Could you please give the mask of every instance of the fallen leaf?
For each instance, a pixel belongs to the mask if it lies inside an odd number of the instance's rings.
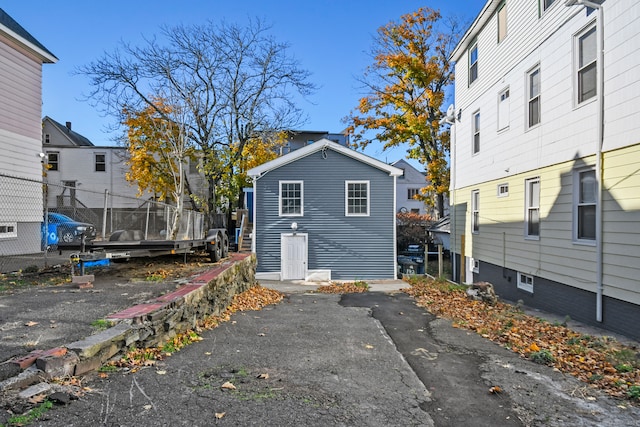
[[[502,393],[503,390],[498,386],[494,386],[489,389],[489,393],[493,394],[497,394]]]
[[[258,333],[258,336],[263,337],[267,335],[264,333]]]
[[[28,321],[30,322],[25,323],[25,326],[32,327],[39,324],[37,323],[39,322],[32,321]]]
[[[146,410],[148,410],[152,409],[152,405],[148,404],[146,405],[145,405],[142,407]]]
[[[35,404],[41,403],[46,399],[46,395],[42,394],[38,394],[38,395],[33,396],[28,399],[29,402]]]
[[[269,374],[267,373],[262,373],[257,376],[258,379],[267,379],[269,378]]]
[[[226,412],[223,412],[219,413],[215,413],[215,417],[218,419],[219,419],[223,418],[226,414]]]
[[[157,373],[159,375],[164,375],[168,372],[165,370],[158,370]]]
[[[236,390],[236,386],[230,382],[229,383],[228,381],[221,385],[222,390],[223,389],[234,390]]]
[[[369,349],[373,349],[375,347],[369,344],[367,344],[366,343],[365,348]]]
[[[108,374],[103,372],[102,372],[98,374],[99,377],[105,379],[103,378],[108,378]]]

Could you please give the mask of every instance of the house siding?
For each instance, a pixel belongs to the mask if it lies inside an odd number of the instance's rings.
[[[515,303],[520,301],[527,306],[536,308],[564,316],[569,316],[572,320],[598,327],[602,327],[636,340],[640,340],[640,330],[637,326],[640,322],[640,312],[637,305],[615,298],[605,296],[603,300],[603,323],[594,321],[596,298],[593,292],[578,290],[565,284],[533,275],[535,292],[531,293],[517,288],[517,271],[481,261],[478,274],[474,274],[473,281],[487,281],[493,284],[495,291],[502,299]]]
[[[256,252],[258,256],[258,272],[279,272],[281,268],[280,238],[282,233],[291,233],[291,222],[298,223],[298,232],[308,234],[308,270],[330,269],[333,279],[367,279],[390,278],[395,276],[395,244],[394,179],[386,172],[360,162],[338,152],[329,149],[324,152],[316,152],[268,172],[256,181]],[[304,182],[303,217],[278,217],[279,180],[300,180]],[[370,201],[370,216],[345,216],[345,184],[347,180],[358,180],[369,181]]]

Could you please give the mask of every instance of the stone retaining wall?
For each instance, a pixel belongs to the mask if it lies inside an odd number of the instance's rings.
[[[14,362],[20,365],[23,372],[13,379],[1,385],[5,388],[21,388],[38,381],[43,372],[47,377],[57,377],[83,374],[98,368],[119,353],[131,347],[144,348],[160,346],[178,334],[195,328],[198,322],[210,316],[221,314],[229,305],[235,295],[243,292],[256,285],[255,272],[257,263],[255,255],[234,253],[218,266],[198,276],[172,293],[164,295],[146,303],[138,305],[107,317],[117,324],[104,331],[63,347],[29,355]]]

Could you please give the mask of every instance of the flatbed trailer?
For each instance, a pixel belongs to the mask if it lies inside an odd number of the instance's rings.
[[[228,255],[229,247],[229,241],[227,229],[210,229],[205,239],[177,240],[123,240],[122,238],[132,234],[124,232],[114,232],[108,241],[97,240],[85,243],[85,250],[80,253],[80,257],[83,261],[103,259],[118,260],[141,257],[150,257],[174,254],[184,254],[207,251],[212,261],[216,262]]]

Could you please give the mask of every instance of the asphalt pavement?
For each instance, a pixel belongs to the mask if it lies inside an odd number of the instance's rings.
[[[280,303],[257,311],[239,312],[215,329],[202,332],[202,340],[134,373],[121,371],[100,375],[93,373],[81,379],[87,391],[82,397],[48,411],[36,426],[285,426],[640,426],[640,409],[608,397],[573,378],[544,365],[535,364],[471,332],[453,328],[448,321],[436,318],[399,290],[407,285],[403,281],[372,282],[369,293],[336,295],[312,293],[320,284],[260,281],[261,285],[282,291],[287,297]],[[108,276],[97,276],[94,289],[78,290],[71,285],[23,291],[0,298],[0,366],[31,339],[43,347],[63,345],[92,333],[91,321],[179,286],[181,281],[152,283],[127,280],[115,270]],[[0,426],[8,418],[0,414]]]

